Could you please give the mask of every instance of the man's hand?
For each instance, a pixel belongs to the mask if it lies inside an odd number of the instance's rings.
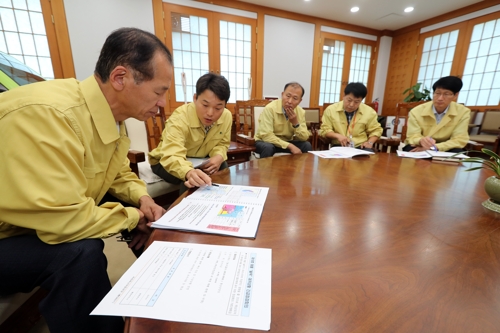
[[[139,199],[139,203],[140,207],[139,210],[143,213],[145,217],[149,222],[153,222],[158,220],[166,211],[164,208],[156,204],[152,198],[148,196],[143,196]]]
[[[212,184],[211,179],[203,170],[197,169],[191,169],[186,175],[186,179],[187,179],[184,183],[186,187],[191,188],[196,187],[200,187]]]
[[[220,155],[216,155],[212,157],[211,157],[205,165],[203,169],[202,170],[209,175],[210,175],[218,171],[221,165],[224,161],[223,157]]]
[[[435,146],[436,141],[433,139],[429,137],[424,137],[420,139],[420,143],[419,141],[421,147],[425,149],[422,150],[430,150],[434,148]]]
[[[373,149],[373,143],[369,142],[371,141],[367,141],[361,144],[361,148]]]
[[[302,152],[298,147],[290,143],[287,147],[287,149],[291,151],[292,154],[301,154]]]
[[[128,244],[129,248],[133,248],[137,250],[141,249],[147,241],[151,233],[150,223],[159,219],[166,211],[164,208],[156,204],[152,198],[148,196],[142,196],[139,200],[140,209],[138,209],[139,215],[139,220],[137,226],[131,231],[132,241]]]
[[[349,145],[350,141],[349,141],[348,137],[345,136],[337,133],[336,138],[338,140],[342,147],[350,146]]]
[[[141,210],[136,208],[138,212],[140,217],[137,225],[130,233],[132,237],[131,242],[129,242],[128,247],[137,250],[141,249],[147,241],[151,233],[151,228],[147,225],[148,221],[145,216]]]
[[[298,124],[299,124],[299,119],[298,121],[297,115],[292,108],[284,108],[286,115],[287,113],[288,120],[291,124],[295,126]]]

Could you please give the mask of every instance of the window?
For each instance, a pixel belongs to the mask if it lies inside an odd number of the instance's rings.
[[[49,48],[42,11],[40,0],[0,0],[0,22],[2,30],[0,36],[0,51],[8,54],[22,62],[34,70],[46,79],[53,79],[54,75]]]
[[[421,89],[426,89],[430,90],[434,82],[441,77],[450,75],[458,38],[459,30],[453,30],[453,31],[440,34],[425,38],[422,53],[419,72],[417,82],[422,83]]]
[[[171,111],[185,102],[191,102],[194,93],[197,80],[204,74],[208,72],[214,72],[226,77],[230,85],[231,91],[229,103],[234,103],[238,100],[245,100],[253,98],[252,87],[252,73],[255,73],[255,48],[251,46],[256,43],[255,20],[241,17],[169,4],[164,4],[165,20],[166,31],[172,31],[167,34],[167,46],[171,47],[173,53],[174,67],[174,80],[170,94],[170,107]]]
[[[320,67],[317,71],[319,80],[319,88],[317,92],[313,87],[311,95],[311,105],[315,104],[322,105],[325,103],[335,103],[342,99],[345,86],[350,82],[360,82],[369,87],[370,73],[372,61],[374,54],[375,42],[364,40],[322,32],[321,40],[323,41],[321,57],[321,62],[317,65]],[[317,96],[315,102],[313,96]]]
[[[209,71],[208,32],[208,22],[207,18],[203,17],[184,15],[179,13],[172,13],[172,49],[174,62],[175,102],[189,102],[195,92],[195,88],[196,82],[200,76]],[[182,87],[185,82],[185,88]]]
[[[323,105],[325,103],[334,103],[340,100],[340,94],[342,83],[342,70],[344,62],[345,46],[345,42],[342,41],[326,39],[323,48],[321,75],[319,101],[319,105]]]
[[[435,30],[420,35],[419,48],[417,63],[412,79],[413,84],[420,81],[430,91],[434,82],[441,77],[451,75],[460,77],[464,84],[458,98],[458,103],[462,103],[470,108],[481,110],[500,106],[500,12],[495,12],[490,14]]]
[[[500,105],[500,19],[474,25],[462,78],[464,86],[460,93],[458,102],[468,105],[483,106],[495,106]]]

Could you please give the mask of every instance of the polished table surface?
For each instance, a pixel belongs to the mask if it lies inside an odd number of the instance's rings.
[[[322,159],[310,154],[283,156],[252,161],[231,167],[214,176],[212,181],[225,184],[263,186],[270,188],[257,235],[254,240],[205,234],[163,230],[155,230],[152,237],[157,240],[272,248],[272,291],[271,332],[339,333],[344,332],[500,332],[500,215],[482,207],[481,203],[488,198],[483,189],[484,180],[493,173],[484,170],[464,172],[468,165],[445,165],[425,160],[403,159],[394,154],[379,154],[349,159]],[[127,332],[252,332],[256,331],[217,326],[180,323],[137,318],[129,318],[127,322]]]

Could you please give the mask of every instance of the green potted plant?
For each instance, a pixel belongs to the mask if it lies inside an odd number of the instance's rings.
[[[403,95],[407,94],[409,95],[404,98],[404,103],[414,102],[425,101],[429,101],[431,100],[430,91],[424,87],[425,88],[421,89],[422,83],[417,83],[411,87],[407,89],[403,92]]]
[[[472,163],[481,164],[478,166],[469,168],[465,171],[472,171],[482,169],[488,169],[494,172],[494,175],[486,179],[484,186],[485,187],[485,191],[493,202],[491,202],[488,200],[482,204],[487,208],[495,211],[500,212],[500,156],[494,152],[488,149],[484,148],[480,151],[489,156],[489,159],[485,159],[480,157],[471,157],[463,160],[463,162],[468,162]]]

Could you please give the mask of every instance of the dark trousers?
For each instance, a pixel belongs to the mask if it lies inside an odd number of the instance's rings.
[[[453,148],[449,150],[446,152],[457,153],[463,152],[466,150],[462,148]],[[402,150],[408,152],[409,152],[416,147],[409,145],[405,145]]]
[[[172,175],[166,171],[160,163],[151,166],[152,171],[157,175],[167,182],[176,185],[180,185],[179,194],[180,195],[189,189],[184,185],[184,180],[182,180]],[[223,170],[229,167],[226,161],[224,161],[221,165],[219,169],[219,171]]]
[[[21,292],[29,292],[38,286],[48,291],[48,295],[39,304],[40,312],[45,319],[51,333],[84,332],[123,332],[124,324],[122,317],[108,316],[88,316],[110,289],[111,285],[107,273],[107,261],[103,252],[104,244],[101,239],[88,239],[74,242],[51,245],[42,242],[37,236],[32,234],[12,237],[0,240],[0,295],[5,295]]]
[[[256,153],[260,154],[260,158],[272,157],[275,153],[283,152],[284,153],[291,153],[290,149],[284,149],[280,147],[276,147],[276,146],[270,143],[262,141],[256,141],[255,143],[256,149]],[[312,149],[311,143],[307,141],[288,141],[300,149],[302,153],[310,152]]]

